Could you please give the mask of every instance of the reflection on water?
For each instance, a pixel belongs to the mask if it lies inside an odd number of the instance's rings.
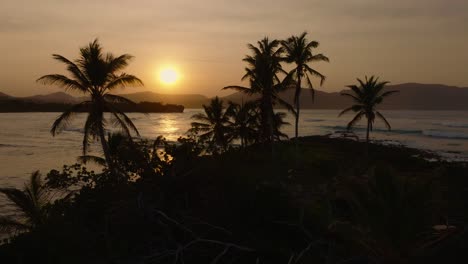
[[[180,126],[177,126],[177,121],[173,119],[169,116],[162,116],[159,125],[154,126],[155,132],[164,135],[171,135],[166,138],[169,140],[174,140],[177,138],[172,138],[172,136],[176,135],[178,136],[182,134],[180,130]]]

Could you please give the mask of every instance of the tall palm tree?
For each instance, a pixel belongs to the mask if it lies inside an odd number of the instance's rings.
[[[203,105],[204,113],[199,113],[192,116],[192,119],[199,121],[197,122],[192,122],[191,125],[192,127],[189,131],[197,133],[201,132],[202,134],[199,136],[201,140],[209,143],[213,147],[221,147],[224,149],[226,149],[231,139],[228,134],[229,130],[229,126],[231,125],[229,114],[229,112],[224,108],[223,101],[216,97],[212,99],[209,105]]]
[[[316,41],[308,41],[307,37],[307,32],[303,32],[300,36],[292,36],[282,42],[283,49],[285,50],[285,61],[289,63],[295,63],[295,68],[287,75],[294,80],[296,85],[294,97],[295,115],[295,137],[298,138],[300,109],[300,100],[302,81],[304,78],[312,93],[312,98],[314,98],[314,88],[310,77],[313,76],[320,78],[320,85],[323,85],[326,77],[319,72],[309,66],[310,63],[322,61],[329,62],[329,58],[322,54],[314,54],[313,49],[318,47],[319,43]]]
[[[230,133],[233,139],[239,139],[241,144],[242,148],[249,144],[258,140],[258,135],[257,131],[258,125],[258,112],[254,103],[250,102],[239,104],[234,103],[230,102],[227,109],[227,113],[232,120],[229,133]]]
[[[133,57],[131,55],[125,54],[116,57],[110,53],[104,54],[101,46],[97,39],[80,49],[80,57],[74,61],[72,61],[58,54],[53,54],[53,58],[65,64],[71,77],[59,74],[52,74],[43,76],[36,81],[48,85],[58,84],[68,90],[76,91],[89,95],[90,99],[73,106],[58,117],[53,124],[51,131],[53,136],[61,132],[69,123],[76,113],[86,111],[88,115],[85,123],[83,143],[83,155],[86,155],[87,149],[91,141],[99,139],[101,143],[104,154],[108,167],[112,170],[113,166],[111,157],[105,137],[105,132],[108,122],[104,116],[104,112],[111,112],[111,124],[121,128],[122,131],[125,135],[130,137],[132,132],[139,136],[138,130],[126,114],[119,110],[116,104],[123,103],[134,104],[133,102],[125,98],[109,93],[114,89],[131,85],[143,85],[142,81],[133,75],[128,74],[121,72],[128,64]]]
[[[0,188],[0,193],[6,196],[6,198],[10,201],[19,217],[0,217],[0,231],[29,231],[44,223],[46,216],[46,212],[45,207],[49,202],[51,198],[51,193],[48,188],[46,188],[41,179],[41,174],[37,171],[32,173],[29,180],[23,189],[9,188]]]
[[[260,99],[256,100],[260,109],[260,117],[262,141],[270,142],[273,141],[274,127],[273,123],[275,114],[273,108],[275,104],[280,104],[293,111],[292,107],[278,96],[279,92],[287,88],[279,77],[280,72],[286,74],[281,65],[283,49],[280,45],[280,41],[276,40],[270,41],[267,37],[257,42],[258,47],[248,43],[248,47],[253,55],[247,55],[243,60],[249,65],[245,68],[246,74],[242,77],[242,81],[248,79],[250,84],[250,88],[239,86],[227,86],[222,89],[233,89],[250,95],[255,94],[260,95]]]
[[[359,85],[352,85],[346,86],[352,90],[349,92],[342,92],[341,95],[349,97],[353,99],[354,103],[353,105],[343,110],[339,115],[340,116],[350,111],[352,111],[356,113],[355,117],[348,123],[348,130],[355,126],[362,117],[366,117],[367,121],[366,138],[366,147],[368,143],[370,131],[372,131],[374,122],[376,117],[382,120],[388,129],[391,130],[390,124],[383,115],[376,109],[378,105],[382,103],[384,99],[388,96],[398,92],[397,90],[388,91],[384,91],[385,86],[390,82],[379,82],[379,78],[372,76],[368,79],[366,75],[365,82],[358,78]]]

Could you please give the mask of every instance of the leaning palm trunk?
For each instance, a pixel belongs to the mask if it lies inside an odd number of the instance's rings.
[[[262,115],[263,129],[264,139],[265,139],[267,143],[271,143],[271,141],[273,141],[274,128],[273,127],[273,117],[274,113],[273,106],[271,91],[266,91],[264,95],[264,100],[262,110]]]
[[[103,151],[106,162],[109,169],[112,173],[116,173],[115,167],[111,156],[108,144],[105,138],[105,133],[104,129],[100,129],[99,134],[100,141]]]
[[[296,146],[298,143],[299,126],[300,110],[300,99],[299,101],[301,90],[301,80],[300,69],[298,69],[297,72],[297,77],[298,77],[296,90],[295,101],[296,114],[295,117],[295,132]]]

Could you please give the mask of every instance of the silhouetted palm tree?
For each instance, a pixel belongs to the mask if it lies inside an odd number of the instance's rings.
[[[293,36],[282,42],[283,49],[285,50],[285,61],[289,63],[295,63],[295,68],[287,75],[294,80],[296,86],[294,98],[295,114],[295,137],[298,138],[300,109],[300,100],[302,81],[304,78],[312,93],[312,98],[314,98],[314,88],[309,76],[315,76],[320,78],[320,85],[322,85],[325,80],[325,76],[320,73],[309,66],[309,63],[321,61],[329,62],[329,58],[321,54],[314,55],[312,51],[313,48],[317,48],[320,44],[316,41],[308,41],[306,32],[304,32],[299,36]]]
[[[211,100],[209,105],[203,105],[204,113],[197,113],[191,117],[199,122],[192,122],[190,131],[197,133],[201,133],[199,136],[201,140],[209,143],[213,147],[219,146],[226,150],[228,143],[232,140],[229,136],[229,127],[231,124],[228,112],[223,105],[223,101],[216,97]]]
[[[19,217],[0,217],[0,231],[29,231],[44,223],[46,216],[46,212],[45,207],[48,203],[50,201],[51,195],[50,191],[46,188],[42,182],[40,173],[37,171],[32,173],[28,183],[24,187],[22,190],[14,188],[0,188],[0,193],[4,194],[6,197],[12,204]]]
[[[259,117],[257,109],[254,103],[250,102],[238,104],[231,102],[227,109],[227,113],[232,120],[232,123],[229,128],[230,129],[229,133],[230,133],[233,139],[240,139],[241,147],[245,147],[245,146],[258,140],[258,121]]]
[[[242,78],[242,80],[248,79],[250,83],[250,88],[239,86],[227,86],[222,89],[232,89],[243,92],[247,94],[257,94],[261,97],[256,101],[260,109],[260,116],[262,141],[271,142],[273,139],[274,129],[273,122],[275,114],[273,109],[274,105],[278,103],[288,108],[289,110],[294,111],[291,105],[278,97],[278,93],[287,88],[279,77],[280,72],[286,74],[281,65],[283,49],[278,40],[274,40],[270,41],[267,37],[258,42],[258,47],[248,43],[248,48],[252,51],[253,55],[248,55],[242,60],[247,62],[246,73]]]
[[[130,119],[121,111],[116,106],[117,103],[124,103],[133,104],[133,102],[125,98],[108,93],[118,87],[125,87],[131,85],[143,85],[142,81],[135,76],[120,72],[128,65],[133,56],[126,54],[116,57],[110,53],[104,54],[102,48],[97,39],[80,49],[80,57],[73,62],[60,55],[54,54],[53,58],[65,64],[72,78],[58,74],[46,75],[36,80],[44,84],[57,84],[67,89],[84,93],[90,96],[90,99],[73,106],[56,119],[52,127],[51,132],[54,136],[63,130],[76,113],[82,111],[88,111],[88,116],[84,127],[83,150],[83,155],[86,155],[88,146],[92,139],[94,140],[99,139],[101,143],[105,158],[108,166],[112,171],[112,161],[106,141],[105,136],[105,130],[108,123],[104,116],[104,112],[110,112],[112,125],[120,127],[125,135],[131,137],[131,130],[137,135],[139,135],[138,131]]]
[[[385,86],[390,82],[379,82],[379,79],[372,76],[368,79],[366,75],[365,82],[358,78],[359,86],[355,85],[346,86],[351,89],[351,93],[344,92],[340,95],[351,97],[355,104],[350,107],[343,110],[339,115],[340,116],[350,111],[357,113],[353,119],[348,124],[348,130],[352,128],[362,117],[366,117],[367,121],[366,140],[366,146],[369,141],[369,134],[372,130],[375,119],[377,117],[383,121],[388,129],[390,130],[391,126],[384,116],[376,109],[378,105],[382,103],[385,97],[398,92],[399,91],[384,91]]]
[[[282,112],[278,112],[274,114],[273,122],[274,132],[273,130],[274,135],[273,135],[275,140],[288,139],[288,135],[284,133],[282,133],[280,129],[285,125],[290,125],[290,123],[284,121],[285,117],[286,117],[286,113]]]

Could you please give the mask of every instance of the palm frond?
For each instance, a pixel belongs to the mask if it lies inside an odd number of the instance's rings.
[[[111,79],[105,86],[106,89],[111,90],[115,88],[121,87],[134,86],[142,86],[144,85],[142,81],[138,78],[136,76],[124,73],[122,73],[122,74]]]
[[[347,128],[349,130],[350,130],[354,127],[356,123],[360,121],[365,114],[364,112],[361,112],[357,113],[355,117],[348,123]]]
[[[89,81],[78,66],[74,63],[63,56],[58,54],[52,54],[53,58],[67,65],[67,70],[72,74],[76,81],[82,85],[83,87],[87,87],[91,86]]]
[[[304,65],[305,68],[308,73],[312,75],[320,78],[320,85],[322,86],[326,79],[326,77],[319,72],[313,69],[309,66],[308,65]]]
[[[53,136],[57,135],[59,133],[69,125],[69,123],[73,117],[76,113],[81,111],[82,110],[92,102],[89,101],[85,101],[75,105],[68,109],[57,118],[54,122],[51,129],[51,132]]]
[[[387,91],[381,94],[380,96],[382,97],[386,97],[393,94],[399,93],[401,91],[395,90],[391,90],[393,91]]]
[[[130,131],[132,131],[138,136],[140,136],[138,129],[136,127],[129,117],[123,112],[113,105],[108,103],[106,106],[114,117],[115,117],[117,122],[115,124],[121,127],[130,138],[131,134]]]
[[[6,217],[0,216],[0,233],[8,233],[16,231],[27,231],[31,229],[31,226],[11,217]]]
[[[224,90],[231,89],[241,92],[248,93],[246,94],[252,93],[252,89],[245,87],[241,86],[237,86],[233,85],[231,86],[227,86],[221,89]]]
[[[361,103],[362,101],[361,99],[354,95],[344,92],[340,93],[341,96],[345,96],[350,97],[357,103]]]
[[[350,111],[358,112],[359,111],[362,109],[362,106],[358,105],[354,105],[350,107],[345,109],[339,113],[338,117],[339,115],[339,117]]]
[[[385,124],[388,130],[391,130],[391,126],[390,124],[382,114],[378,111],[376,111],[376,116],[380,118]]]
[[[116,72],[122,70],[126,67],[128,66],[130,59],[131,61],[134,57],[132,55],[126,54],[121,55],[115,58],[112,54],[107,54],[106,59],[107,64],[108,62],[108,71],[111,72]]]
[[[47,75],[43,76],[36,80],[36,81],[45,85],[54,85],[56,84],[63,87],[67,90],[74,90],[82,92],[87,92],[88,88],[84,86],[77,81],[69,78],[63,75],[57,74],[49,74],[51,75]]]
[[[308,82],[309,89],[311,93],[312,98],[312,102],[316,101],[315,100],[315,90],[311,81],[308,75],[309,74],[304,75],[306,76],[307,84]]]
[[[317,54],[313,56],[310,59],[310,61],[321,61],[328,62],[330,61],[328,57],[322,54]]]

